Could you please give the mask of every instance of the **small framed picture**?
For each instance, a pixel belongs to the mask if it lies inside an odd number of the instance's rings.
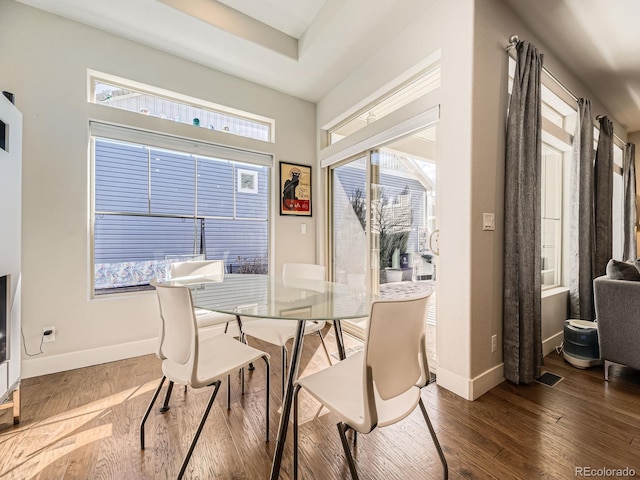
[[[237,169],[237,191],[240,193],[245,193],[258,194],[258,172],[256,171],[241,169]]]
[[[280,162],[280,215],[307,216],[312,216],[311,167],[303,165],[284,162]]]

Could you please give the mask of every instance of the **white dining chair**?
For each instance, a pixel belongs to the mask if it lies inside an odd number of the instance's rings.
[[[194,280],[199,276],[218,276],[223,277],[225,268],[223,260],[199,260],[195,261],[174,262],[170,264],[169,271],[169,279],[184,278],[193,278]],[[197,308],[195,310],[197,322],[199,328],[205,328],[225,324],[225,333],[227,333],[229,322],[236,322],[235,315],[209,311],[205,309]]]
[[[196,281],[198,277],[209,276],[223,278],[225,270],[224,261],[220,260],[188,260],[184,261],[173,262],[169,264],[167,275],[167,280],[183,279],[187,281],[191,280]],[[211,336],[219,333],[208,328],[225,324],[224,333],[228,333],[229,323],[238,321],[235,315],[216,312],[200,308],[195,308],[196,321],[199,329],[210,329],[200,334]],[[163,413],[170,409],[169,404],[174,385],[174,381],[170,381],[167,390],[163,404],[160,410]],[[156,354],[162,361],[165,358],[162,352],[163,333],[161,332],[159,338]],[[228,406],[230,406],[230,379],[228,379],[228,394],[227,396]],[[185,394],[188,386],[184,385]],[[244,376],[243,378],[243,393],[244,391]]]
[[[140,423],[140,435],[141,449],[145,450],[145,437],[144,430],[145,424],[164,383],[167,378],[172,382],[189,385],[194,388],[214,387],[213,391],[181,467],[178,479],[182,478],[220,387],[221,379],[235,371],[261,358],[266,362],[265,416],[266,420],[266,441],[269,441],[269,354],[244,344],[230,336],[220,335],[207,338],[201,337],[196,318],[191,293],[188,287],[152,282],[157,294],[162,322],[161,352],[163,356],[162,367],[163,376]]]
[[[367,434],[376,428],[394,424],[409,416],[419,404],[444,469],[443,478],[448,479],[448,467],[440,445],[420,395],[421,389],[429,383],[429,374],[425,338],[426,313],[430,294],[421,297],[373,302],[367,328],[364,350],[328,368],[297,380],[294,389],[294,429],[293,433],[294,451],[294,480],[298,477],[298,396],[300,389],[304,389],[323,405],[339,419],[337,426],[352,478],[358,480],[355,464],[346,436],[346,430]]]
[[[297,327],[296,322],[273,319],[253,319],[246,317],[241,317],[243,334],[253,337],[281,348],[282,372],[282,395],[284,396],[288,351],[286,346],[287,342],[295,337]],[[297,279],[320,281],[325,281],[325,267],[320,265],[297,263],[284,263],[282,275],[284,280],[293,281]],[[305,335],[314,333],[318,334],[326,356],[331,366],[331,360],[322,335],[322,330],[327,322],[321,321],[307,321],[305,327]]]

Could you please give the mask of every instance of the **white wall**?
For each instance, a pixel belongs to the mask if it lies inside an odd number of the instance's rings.
[[[498,0],[484,0],[476,2],[473,85],[473,174],[472,217],[474,221],[473,234],[472,270],[475,274],[472,303],[475,312],[472,324],[471,346],[473,363],[472,376],[477,376],[502,362],[501,350],[492,354],[490,350],[491,335],[497,334],[502,343],[502,277],[504,149],[507,101],[508,58],[505,50],[510,35],[517,34],[521,40],[532,42],[544,56],[544,65],[571,91],[579,97],[591,98],[594,117],[599,114],[605,115],[609,114],[596,97],[558,60],[553,51],[526,26],[505,3]],[[566,317],[566,292],[559,290],[555,295],[549,294],[543,297],[543,339],[547,343],[547,352],[554,341],[558,343],[563,321]],[[496,232],[490,236],[481,230],[482,211],[496,211]],[[627,134],[610,114],[609,116],[614,123],[615,133],[625,140]]]
[[[11,1],[2,1],[0,5],[0,63],[2,67],[3,89],[16,93],[16,103],[24,115],[23,230],[23,326],[29,352],[37,351],[43,326],[56,326],[56,342],[44,345],[45,354],[23,362],[25,376],[72,368],[153,351],[157,329],[156,300],[152,293],[140,293],[92,300],[90,272],[90,187],[88,122],[91,117],[126,123],[141,116],[87,104],[87,68],[112,74],[272,118],[276,120],[276,144],[266,145],[241,139],[228,134],[189,127],[174,127],[188,135],[211,135],[210,141],[236,146],[250,146],[274,155],[276,167],[279,160],[312,165],[315,159],[315,105],[175,57],[144,46]],[[272,207],[272,241],[274,248],[270,260],[273,271],[280,271],[284,261],[315,261],[315,218],[280,218],[275,201]],[[160,126],[161,120],[147,119],[146,125]],[[307,236],[301,236],[299,225],[307,223]],[[272,178],[274,188],[278,170],[274,167]]]
[[[415,11],[408,11],[406,17],[412,19],[404,31],[360,68],[355,70],[335,89],[318,103],[318,125],[323,126],[339,118],[345,110],[375,96],[400,76],[405,78],[417,71],[418,67],[427,65],[439,50],[443,85],[434,94],[435,102],[440,105],[441,119],[438,125],[438,200],[441,255],[438,260],[437,344],[438,360],[438,383],[466,398],[470,398],[471,352],[469,347],[470,331],[474,310],[471,300],[471,209],[471,115],[472,69],[473,1],[461,0],[455,2],[421,1]]]
[[[545,63],[574,93],[592,98],[594,114],[608,114],[596,98],[555,58],[553,54],[505,4],[497,0],[451,2],[422,1],[420,11],[409,11],[406,17],[414,19],[401,34],[360,68],[353,71],[341,84],[317,104],[317,124],[324,127],[342,118],[342,113],[363,105],[399,77],[405,77],[437,51],[441,51],[442,85],[435,95],[441,108],[441,120],[438,126],[438,200],[441,255],[438,260],[437,345],[439,384],[466,398],[474,399],[502,381],[502,351],[491,352],[491,336],[498,335],[498,346],[502,345],[504,147],[507,103],[508,59],[505,49],[510,35],[516,32],[521,39],[533,42],[545,55]],[[560,292],[544,300],[543,330],[547,341],[555,342],[565,316],[562,304],[567,294]],[[484,212],[496,214],[496,231],[482,231],[482,216]],[[613,118],[618,136],[626,137]],[[319,137],[318,146],[323,147],[323,138]]]
[[[152,350],[156,324],[154,295],[144,294],[90,300],[89,276],[89,222],[88,119],[102,114],[99,107],[86,103],[86,68],[99,70],[276,119],[277,144],[264,148],[278,159],[313,165],[323,139],[316,136],[315,125],[327,125],[401,76],[413,73],[439,51],[442,68],[442,86],[435,95],[442,111],[438,128],[440,248],[438,298],[438,327],[439,383],[466,398],[475,398],[501,380],[501,352],[490,353],[491,335],[502,333],[502,246],[504,129],[507,97],[507,56],[504,49],[512,33],[535,43],[545,55],[545,65],[576,94],[593,99],[594,114],[607,114],[599,103],[504,3],[497,0],[443,2],[435,0],[411,0],[402,4],[411,20],[405,29],[317,104],[317,117],[314,105],[11,1],[0,2],[0,59],[3,65],[3,88],[14,92],[25,117],[23,218],[24,326],[29,350],[36,350],[43,326],[57,326],[57,342],[45,345],[45,355],[24,365],[27,371],[39,373]],[[272,207],[275,252],[270,264],[278,272],[284,261],[325,261],[324,174],[316,165],[314,218],[280,218]],[[481,231],[482,212],[496,213],[496,232]],[[223,133],[211,132],[215,141],[248,145],[240,140],[222,138]],[[300,223],[307,223],[307,236],[300,235]],[[625,138],[615,122],[617,135]]]

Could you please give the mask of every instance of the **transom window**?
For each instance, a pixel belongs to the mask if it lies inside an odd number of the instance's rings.
[[[177,122],[268,142],[273,142],[273,120],[265,117],[227,107],[173,92],[106,74],[96,72],[90,73],[90,102],[110,107]]]
[[[345,121],[329,130],[329,143],[333,144],[346,137],[358,131],[375,121],[386,116],[426,94],[440,87],[441,81],[441,69],[439,64],[433,68],[427,71],[422,73],[379,98]]]

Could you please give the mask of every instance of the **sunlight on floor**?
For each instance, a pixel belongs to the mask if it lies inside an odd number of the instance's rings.
[[[156,379],[141,386],[120,392],[108,397],[48,418],[37,423],[22,425],[0,435],[0,478],[12,478],[27,479],[35,476],[55,461],[74,450],[112,435],[112,424],[108,423],[87,430],[77,431],[96,418],[109,414],[112,407],[155,389],[157,385]]]

